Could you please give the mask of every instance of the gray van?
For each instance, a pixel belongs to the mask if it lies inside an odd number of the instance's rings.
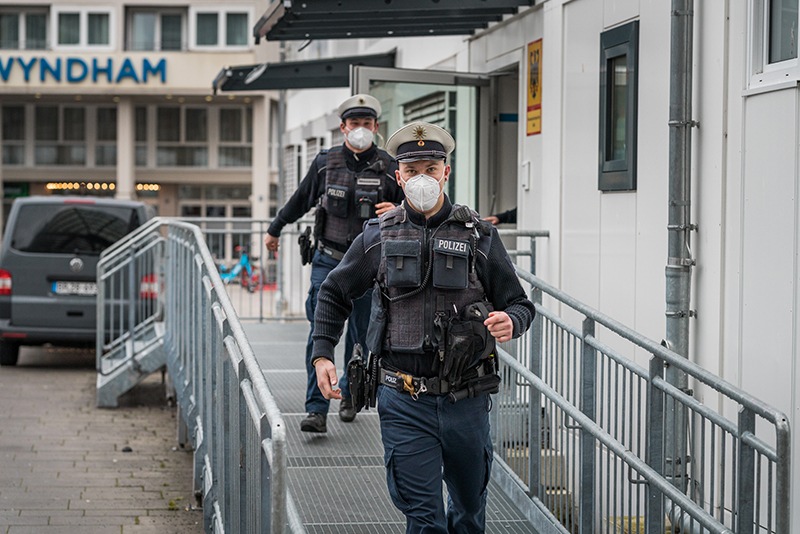
[[[140,202],[101,198],[56,196],[38,197],[17,198],[11,208],[0,252],[0,366],[14,366],[18,360],[20,346],[46,344],[91,346],[95,342],[96,328],[96,273],[100,252],[153,217],[153,209]]]

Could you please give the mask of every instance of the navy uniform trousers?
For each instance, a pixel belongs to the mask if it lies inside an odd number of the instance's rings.
[[[307,387],[305,408],[308,413],[316,413],[327,414],[329,407],[330,401],[324,398],[318,387],[315,369],[312,365],[312,358],[314,323],[314,316],[319,290],[327,275],[339,264],[339,260],[334,259],[316,250],[312,262],[311,283],[305,305],[307,317],[310,322],[310,328],[306,350]],[[348,363],[352,355],[353,347],[356,342],[360,343],[362,347],[366,347],[366,335],[369,323],[371,300],[371,290],[360,298],[353,300],[353,309],[348,320],[345,348],[345,359],[344,364],[341,368],[342,376],[338,383],[344,397],[350,397],[349,387],[346,371]]]
[[[487,489],[492,463],[492,449],[489,420],[490,400],[487,394],[450,403],[446,396],[420,395],[416,401],[410,395],[381,384],[377,394],[388,489],[394,504],[407,518],[407,533],[474,534],[484,532]],[[446,511],[441,491],[443,480],[448,489],[448,502]]]

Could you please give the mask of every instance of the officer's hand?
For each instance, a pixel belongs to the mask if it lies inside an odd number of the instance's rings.
[[[484,322],[484,324],[492,336],[499,342],[509,341],[513,335],[513,322],[509,315],[501,311],[492,311]]]
[[[279,244],[279,238],[267,233],[265,240],[265,245],[267,249],[274,252],[278,250]]]
[[[376,215],[379,216],[395,207],[394,203],[388,202],[380,202],[375,205]]]
[[[485,217],[482,220],[489,222],[493,225],[495,225],[495,226],[499,224],[499,219],[496,215],[493,215]]]
[[[318,358],[315,363],[315,367],[317,379],[317,384],[323,396],[327,399],[342,399],[340,388],[334,389],[338,382],[336,368],[333,362],[326,358]]]

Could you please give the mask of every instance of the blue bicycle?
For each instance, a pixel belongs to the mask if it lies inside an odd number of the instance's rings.
[[[232,282],[239,282],[241,286],[252,293],[261,286],[263,279],[260,268],[256,267],[251,263],[249,254],[247,252],[247,247],[238,244],[233,250],[239,254],[238,262],[229,269],[225,264],[219,263],[219,271],[220,277],[226,285]]]

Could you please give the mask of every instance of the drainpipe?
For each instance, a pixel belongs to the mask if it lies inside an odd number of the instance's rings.
[[[672,0],[671,11],[670,105],[669,110],[669,195],[668,218],[668,262],[666,268],[666,346],[683,357],[689,358],[689,319],[695,314],[690,309],[692,267],[695,263],[691,253],[691,232],[697,228],[691,221],[691,128],[698,125],[692,119],[693,4],[693,0]],[[688,481],[687,434],[686,410],[680,404],[672,403],[668,399],[664,430],[666,437],[664,474],[680,491],[686,491]],[[666,381],[683,391],[688,391],[688,380],[686,374],[678,369],[668,366],[665,370]]]

